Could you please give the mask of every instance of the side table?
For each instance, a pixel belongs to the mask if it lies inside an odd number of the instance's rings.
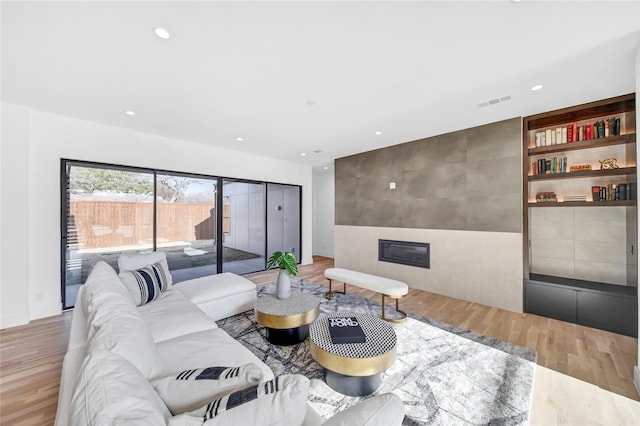
[[[339,312],[321,316],[310,325],[310,351],[312,356],[324,369],[326,383],[336,391],[348,396],[363,396],[373,393],[381,383],[382,372],[392,366],[396,359],[396,348],[397,338],[394,330],[388,323],[370,315],[344,312]],[[355,317],[364,332],[366,341],[362,343],[333,344],[329,331],[328,317]]]
[[[292,345],[303,341],[309,336],[309,324],[318,318],[320,298],[308,293],[293,291],[288,299],[278,299],[275,294],[264,294],[258,297],[255,304],[255,316],[258,323],[266,327],[266,338],[271,343],[279,345]]]

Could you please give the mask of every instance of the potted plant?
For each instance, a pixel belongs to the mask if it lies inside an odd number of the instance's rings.
[[[298,268],[297,261],[293,253],[286,251],[275,251],[267,261],[267,269],[279,268],[280,270],[278,275],[277,288],[277,299],[285,299],[289,298],[291,292],[290,285],[290,275],[296,276],[298,273]]]

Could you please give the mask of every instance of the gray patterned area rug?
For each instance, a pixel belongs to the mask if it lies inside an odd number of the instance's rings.
[[[404,401],[406,412],[404,425],[469,425],[490,424],[513,425],[528,424],[537,352],[468,331],[410,313],[406,322],[391,323],[397,335],[397,361],[383,374],[381,387],[374,394],[393,392]],[[334,391],[324,382],[322,369],[310,355],[308,339],[300,344],[289,346],[276,346],[266,341],[264,328],[255,322],[253,310],[219,321],[218,325],[250,350],[270,367],[276,376],[283,374],[301,374],[311,379],[309,403],[322,416],[328,418],[365,398],[345,396]],[[312,293],[322,297],[320,307],[321,313],[342,312],[366,313],[380,317],[381,304],[355,295],[335,295],[330,302],[323,297],[328,288],[306,280],[292,280],[292,289]],[[258,294],[275,292],[275,284],[258,287]],[[389,305],[387,312],[392,313],[393,309]]]

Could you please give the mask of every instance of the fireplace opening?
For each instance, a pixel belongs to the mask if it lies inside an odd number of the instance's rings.
[[[379,261],[382,261],[394,263],[425,268],[430,269],[430,247],[429,243],[408,242],[404,241],[384,240],[379,240]]]

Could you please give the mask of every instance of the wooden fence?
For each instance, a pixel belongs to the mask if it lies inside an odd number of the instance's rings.
[[[82,249],[116,247],[143,244],[151,244],[153,235],[153,203],[116,202],[104,201],[70,201],[69,233],[69,243],[79,243]],[[158,243],[180,241],[215,239],[215,217],[214,204],[157,203],[157,237]]]

